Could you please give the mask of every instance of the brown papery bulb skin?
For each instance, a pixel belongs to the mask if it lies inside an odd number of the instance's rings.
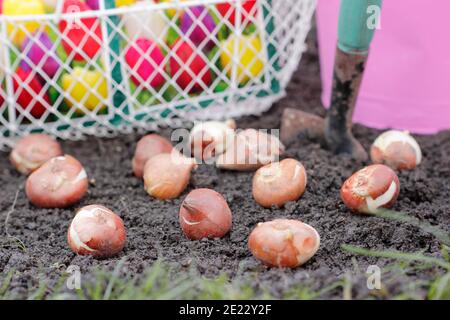
[[[155,134],[149,134],[140,139],[137,144],[134,156],[132,160],[132,166],[134,175],[139,178],[142,178],[145,164],[150,158],[156,155],[163,153],[170,153],[173,149],[171,142],[165,138],[159,135]]]
[[[222,195],[211,189],[196,189],[189,193],[185,200],[182,203],[179,214],[179,219],[182,230],[187,237],[192,240],[199,240],[205,238],[219,238],[224,236],[230,231],[232,223],[232,213],[226,201]]]
[[[29,200],[36,206],[43,208],[64,208],[72,205],[80,201],[86,195],[88,188],[88,178],[85,170],[79,161],[70,155],[66,155],[53,158],[48,161],[30,175],[26,182],[26,193]]]
[[[376,213],[379,208],[388,208],[394,204],[398,196],[400,189],[400,185],[399,180],[395,172],[390,168],[384,165],[375,164],[364,168],[358,171],[345,181],[341,189],[341,197],[346,206],[353,211],[359,213]]]
[[[173,199],[179,197],[181,194],[187,187],[189,183],[191,172],[197,168],[197,165],[195,159],[185,157],[175,150],[173,152],[160,154],[149,159],[146,163],[144,170],[144,182],[146,191],[149,195],[161,200]]]
[[[252,231],[249,237],[248,246],[254,257],[261,261],[268,266],[272,267],[295,268],[302,265],[312,258],[319,248],[320,244],[320,237],[316,230],[309,225],[297,220],[281,219],[277,219],[272,221],[258,224],[256,228]]]
[[[413,170],[422,162],[422,153],[419,145],[415,139],[407,132],[395,130],[390,130],[381,134],[372,144],[370,153],[372,161],[377,164],[385,164],[396,170]]]
[[[294,159],[285,159],[278,163],[273,163],[258,169],[253,179],[253,186],[252,190],[255,201],[262,206],[268,208],[275,206],[281,207],[291,201],[297,201],[303,194],[306,188],[307,178],[306,171],[303,165],[298,161]]]
[[[79,255],[92,255],[96,257],[104,258],[113,256],[120,252],[124,247],[126,239],[126,233],[123,221],[120,217],[106,207],[99,205],[89,205],[78,210],[70,225],[68,232],[68,243],[73,252]]]
[[[14,147],[10,155],[10,160],[14,167],[20,172],[27,175],[39,168],[39,167],[52,158],[62,155],[61,145],[53,138],[45,134],[29,134],[18,141]]]
[[[227,147],[226,152],[221,155],[217,158],[216,165],[218,168],[226,170],[245,171],[253,171],[263,166],[277,161],[284,151],[284,146],[277,137],[262,131],[253,129],[247,129],[240,132],[236,135],[231,144]]]

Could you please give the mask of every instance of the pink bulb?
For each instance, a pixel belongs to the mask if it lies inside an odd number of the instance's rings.
[[[85,3],[93,10],[99,10],[99,0],[85,0]]]
[[[163,70],[163,65],[164,56],[161,50],[156,43],[147,39],[141,38],[129,46],[126,52],[125,59],[132,72],[131,80],[138,86],[142,84],[142,82],[149,83],[153,87],[159,87],[164,83],[164,79],[162,71],[157,70],[158,65]]]

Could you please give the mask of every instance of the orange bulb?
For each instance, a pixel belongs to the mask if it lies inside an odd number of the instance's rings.
[[[235,135],[236,124],[234,120],[230,120],[223,122],[215,121],[203,122],[194,126],[190,134],[190,139],[192,154],[196,159],[205,160],[219,155],[226,151],[227,145],[232,142]]]
[[[361,213],[375,213],[380,208],[386,208],[391,206],[396,200],[398,196],[400,186],[398,177],[392,169],[384,165],[375,164],[364,168],[358,171],[345,181],[341,189],[341,197],[346,206],[353,211]]]
[[[163,137],[156,134],[151,134],[145,136],[139,140],[137,144],[134,156],[132,162],[133,171],[135,176],[142,179],[145,164],[150,158],[156,155],[163,153],[170,153],[173,149],[173,147],[169,140]]]
[[[380,135],[373,143],[370,153],[372,161],[377,164],[385,164],[393,169],[400,170],[411,170],[421,163],[422,157],[422,153],[420,147],[417,142],[409,133],[395,130],[390,130]]]
[[[172,151],[174,152],[159,154],[149,159],[146,163],[144,170],[144,180],[145,188],[148,194],[158,199],[165,200],[177,198],[188,186],[192,170],[196,169],[197,165],[195,159],[185,157],[177,151]]]
[[[216,163],[217,167],[225,170],[248,171],[253,171],[263,166],[277,161],[284,150],[284,146],[277,137],[255,129],[248,129],[238,133],[227,147],[226,152],[218,157]]]
[[[251,232],[248,243],[250,250],[254,256],[268,266],[275,267],[294,268],[302,265],[312,258],[319,248],[320,244],[320,237],[316,230],[309,225],[297,220],[277,219],[272,221],[258,224],[256,228]]]
[[[180,225],[185,235],[192,240],[199,240],[203,238],[220,238],[227,234],[231,228],[232,222],[232,213],[226,201],[222,195],[211,189],[196,189],[189,193],[183,202],[180,209],[179,216]]]
[[[300,162],[294,159],[286,159],[279,162],[270,164],[258,169],[253,179],[253,196],[256,202],[262,206],[269,208],[274,205],[280,207],[291,201],[297,201],[303,194],[306,188],[307,178],[305,169]]]
[[[123,249],[126,239],[126,234],[124,225],[122,219],[117,215],[106,207],[99,205],[89,205],[78,210],[70,225],[68,232],[68,243],[73,252],[80,255],[92,255],[96,257],[110,257],[115,255]]]
[[[53,138],[45,134],[30,134],[20,139],[16,144],[10,155],[10,161],[18,171],[24,174],[29,174],[34,171],[46,162],[52,158],[62,155],[61,145]]]
[[[66,155],[53,158],[48,161],[30,175],[26,182],[26,194],[31,203],[39,207],[46,208],[62,208],[70,206],[81,200],[87,192],[88,188],[88,181],[86,172],[80,162],[72,156]]]

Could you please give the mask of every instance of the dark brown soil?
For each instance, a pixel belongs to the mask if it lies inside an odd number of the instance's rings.
[[[160,257],[175,267],[182,268],[195,264],[202,275],[213,276],[223,271],[230,275],[250,279],[257,277],[259,285],[269,287],[273,295],[281,297],[294,284],[308,283],[318,290],[347,275],[352,277],[354,297],[366,296],[364,270],[370,264],[384,266],[391,261],[376,258],[356,257],[341,250],[341,244],[349,244],[371,249],[386,249],[414,252],[422,250],[427,254],[439,256],[440,245],[433,237],[412,226],[379,218],[351,215],[339,199],[339,189],[343,181],[353,172],[364,165],[344,156],[335,156],[311,142],[299,141],[288,147],[286,156],[291,156],[301,160],[307,169],[309,180],[306,193],[298,202],[289,204],[283,209],[263,209],[254,202],[251,195],[251,173],[222,172],[211,166],[202,166],[194,174],[189,188],[180,199],[163,202],[150,198],[143,189],[142,183],[132,175],[130,162],[138,136],[126,136],[108,140],[90,139],[80,142],[63,142],[64,151],[77,157],[85,166],[91,179],[95,179],[95,185],[91,185],[88,196],[76,207],[63,210],[39,210],[27,202],[22,186],[26,179],[12,169],[6,154],[0,154],[0,271],[4,274],[13,269],[18,271],[11,282],[11,293],[23,298],[38,285],[40,278],[54,283],[69,264],[79,265],[85,275],[97,268],[113,269],[119,260],[126,257],[125,268],[127,274],[140,274]],[[416,171],[400,173],[401,192],[394,209],[450,231],[450,132],[444,132],[437,135],[417,137],[424,154],[424,161]],[[254,259],[247,248],[247,237],[256,223],[279,217],[300,219],[316,227],[322,238],[321,247],[316,256],[303,267],[293,270],[267,269]],[[74,255],[69,249],[66,240],[66,231],[76,208],[93,203],[103,204],[119,213],[124,220],[128,231],[128,242],[123,252],[117,258],[102,260]],[[201,187],[213,188],[225,196],[233,212],[233,228],[230,234],[221,240],[189,241],[183,236],[178,224],[178,210],[181,201],[190,190]],[[315,41],[312,36],[309,40],[309,50],[304,56],[300,67],[288,88],[288,96],[273,107],[271,111],[261,117],[247,117],[238,121],[239,127],[278,128],[281,111],[288,106],[324,115],[319,99],[320,93],[319,68]],[[407,273],[388,284],[389,296],[407,290],[411,281],[434,278],[436,270]],[[356,125],[355,133],[367,149],[379,132]],[[18,189],[20,190],[15,208],[4,225]],[[336,290],[325,296],[333,298],[342,298],[342,291]],[[11,237],[19,238],[27,248],[23,251]],[[418,290],[419,297],[425,292]]]

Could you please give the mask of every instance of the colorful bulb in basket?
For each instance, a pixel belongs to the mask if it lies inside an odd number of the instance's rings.
[[[45,107],[50,106],[50,101],[49,97],[45,91],[38,78],[34,70],[26,71],[19,67],[13,76],[13,85],[17,103],[21,110],[29,112],[32,117],[39,118],[43,115],[47,108]]]
[[[136,4],[136,0],[116,0],[116,7],[129,6],[134,4],[135,2]]]
[[[95,58],[101,47],[102,43],[101,23],[96,17],[78,18],[74,17],[61,20],[59,27],[62,37],[62,44],[66,52],[70,58],[73,54],[73,59],[79,61],[88,61]],[[63,13],[74,13],[88,11],[92,9],[86,4],[78,0],[65,0],[63,7]]]
[[[26,58],[21,61],[21,68],[26,71],[36,70],[39,73],[43,72],[51,78],[53,78],[59,69],[61,64],[61,62],[57,55],[54,45],[48,35],[44,32],[38,32],[26,38],[22,45],[21,51]]]
[[[172,77],[183,90],[187,89],[191,92],[198,92],[211,84],[212,80],[212,76],[208,65],[208,61],[201,56],[199,51],[189,43],[179,38],[172,47],[170,61],[170,68]]]
[[[130,12],[128,12],[123,15],[123,19],[126,32],[130,40],[134,40],[140,38],[152,39],[158,43],[161,43],[165,41],[169,27],[167,19],[163,11],[151,10],[146,9],[155,4],[154,0],[148,0],[136,3],[129,8],[137,9]]]
[[[93,10],[99,10],[100,6],[100,4],[99,0],[85,0],[85,3]]]
[[[140,86],[144,82],[155,88],[161,86],[164,82],[163,69],[164,56],[158,45],[154,42],[148,39],[140,38],[128,46],[125,56],[125,59],[130,69],[132,80],[136,86]],[[157,70],[159,66],[160,70]]]
[[[242,0],[241,17],[241,23],[246,26],[247,26],[251,23],[253,18],[255,17],[257,13],[256,0]],[[228,3],[221,3],[216,5],[217,10],[223,18],[227,19],[232,26],[235,26],[237,23],[237,12],[236,8],[237,4],[235,3],[230,3],[228,0]]]
[[[180,27],[182,34],[191,40],[196,46],[205,45],[209,49],[214,46],[214,42],[212,39],[216,26],[215,22],[211,15],[208,12],[207,8],[203,6],[194,6],[186,9],[181,18],[181,23]],[[205,40],[208,43],[203,44]],[[209,42],[207,40],[209,36]]]
[[[104,110],[106,106],[104,102],[108,95],[108,91],[106,78],[103,76],[102,72],[95,70],[90,70],[79,67],[75,67],[70,74],[65,74],[62,78],[62,88],[67,95],[66,100],[69,106],[75,107],[78,114],[82,114],[85,112],[76,105],[81,105],[91,111],[100,111]]]
[[[42,0],[3,0],[3,14],[10,16],[35,15],[45,14],[45,8]],[[20,47],[26,36],[26,35],[34,32],[40,28],[44,28],[42,22],[40,22],[36,21],[23,21],[11,22],[7,24],[7,32],[10,38],[14,45]]]
[[[95,10],[99,10],[100,6],[100,0],[85,0],[86,4],[92,9]],[[128,6],[133,4],[137,1],[135,0],[115,0],[115,3],[116,7]]]
[[[261,56],[263,52],[262,49],[262,45],[260,37],[256,35],[243,36],[231,35],[226,41],[222,42],[220,48],[221,52],[220,59],[222,66],[230,79],[231,79],[235,73],[238,83],[243,84],[248,82],[249,80],[257,78],[261,75],[264,68],[264,62]],[[236,65],[233,59],[240,62]]]

